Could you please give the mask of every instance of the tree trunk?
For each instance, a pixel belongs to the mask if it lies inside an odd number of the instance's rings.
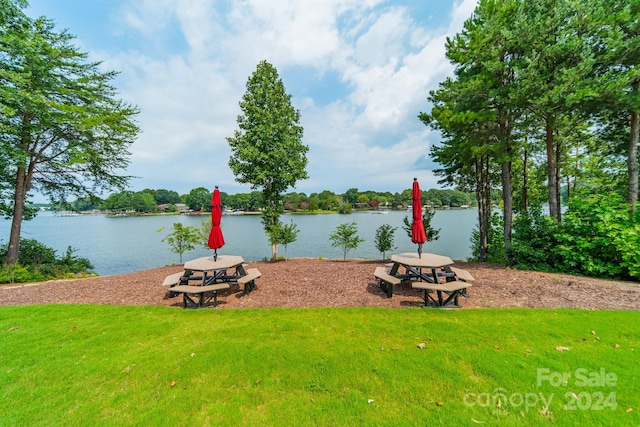
[[[557,195],[556,166],[556,158],[552,120],[551,118],[547,117],[545,124],[546,136],[547,169],[548,185],[548,195],[549,211],[550,217],[557,221],[558,219],[559,207]]]
[[[502,164],[501,169],[502,193],[504,206],[503,208],[504,230],[503,228],[506,261],[507,265],[511,265],[512,260],[510,254],[510,249],[512,232],[513,204],[512,178],[511,173],[511,161]]]
[[[272,244],[272,260],[277,260],[278,256],[278,245],[276,244]]]
[[[522,205],[521,207],[524,212],[528,212],[528,154],[527,143],[525,140],[525,146],[523,156],[523,174],[522,197]]]
[[[18,261],[19,255],[21,228],[24,215],[24,208],[26,200],[26,196],[31,186],[31,181],[34,171],[36,160],[28,156],[27,168],[23,165],[18,167],[16,174],[14,198],[13,215],[7,253],[5,261],[8,264],[14,264]],[[28,154],[28,148],[30,145],[30,135],[28,131],[28,126],[31,121],[30,115],[24,115],[22,119],[23,128],[22,126],[21,146],[24,152]]]
[[[476,160],[476,196],[478,204],[479,235],[478,250],[478,261],[483,262],[487,261],[488,241],[488,236],[491,212],[490,182],[488,158],[486,157]]]
[[[21,230],[21,226],[23,218],[25,201],[27,189],[27,178],[26,170],[22,167],[18,169],[16,176],[16,187],[14,195],[14,206],[7,254],[5,260],[7,264],[14,264],[18,261]]]
[[[638,199],[638,147],[640,136],[640,114],[634,111],[631,115],[630,137],[628,151],[628,200],[631,206],[631,213],[635,212]],[[640,81],[638,81],[635,86],[635,91],[640,91]]]
[[[562,158],[562,144],[558,142],[558,138],[554,138],[554,142],[557,142],[555,148],[555,189],[557,205],[557,210],[556,220],[559,224],[562,220],[561,199],[561,173],[560,166]]]

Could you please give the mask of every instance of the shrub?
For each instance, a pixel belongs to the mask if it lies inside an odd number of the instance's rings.
[[[569,200],[568,207],[561,224],[554,223],[552,219],[542,214],[540,209],[534,209],[527,215],[517,218],[514,224],[514,231],[511,248],[515,266],[519,268],[544,271],[553,271],[605,278],[618,278],[627,279],[640,277],[640,213],[630,214],[630,206],[618,194],[610,193],[606,195],[575,195]]]
[[[47,264],[56,264],[56,259],[55,250],[42,244],[34,239],[21,239],[20,244],[19,257],[18,262],[23,265],[28,266],[37,266]]]
[[[70,275],[87,274],[92,274],[93,266],[88,259],[74,256],[75,249],[69,246],[64,256],[57,258],[55,250],[40,243],[32,239],[22,239],[20,242],[20,250],[18,263],[9,265],[3,264],[0,270],[0,283],[15,283],[34,282],[59,278],[69,277]],[[3,260],[6,257],[8,246],[4,245],[0,250],[0,256]]]
[[[514,221],[514,231],[512,237],[511,253],[514,267],[524,269],[542,271],[553,271],[558,266],[556,250],[557,242],[556,234],[559,229],[550,217],[542,214],[542,210],[540,206],[531,208],[529,213],[516,217]]]
[[[622,278],[640,277],[640,215],[637,211],[633,216],[630,212],[630,205],[614,192],[606,195],[574,196],[569,200],[569,209],[565,215],[557,237],[558,243],[556,250],[562,270],[570,273],[601,277]]]
[[[0,283],[23,283],[27,282],[38,281],[35,274],[26,267],[18,263],[9,265],[3,264],[0,269]]]

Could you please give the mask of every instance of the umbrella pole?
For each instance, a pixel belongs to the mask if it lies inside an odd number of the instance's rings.
[[[217,249],[214,249],[214,262],[217,261]]]
[[[422,250],[422,244],[419,244],[418,246],[418,250],[419,258],[421,258]]]

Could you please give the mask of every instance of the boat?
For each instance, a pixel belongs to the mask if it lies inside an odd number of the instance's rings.
[[[58,211],[54,213],[54,216],[63,217],[69,217],[80,216],[80,213],[71,211]]]

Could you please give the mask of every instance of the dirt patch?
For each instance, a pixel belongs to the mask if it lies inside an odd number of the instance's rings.
[[[381,291],[373,274],[376,267],[384,265],[383,261],[349,260],[325,260],[299,258],[286,261],[249,263],[248,268],[257,267],[263,275],[256,281],[257,289],[245,296],[236,284],[229,289],[219,292],[218,309],[260,307],[359,307],[374,306],[394,308],[419,306],[423,299],[423,292],[412,288],[408,283],[394,287],[394,296],[390,299]],[[527,307],[632,310],[640,310],[640,284],[636,282],[613,281],[559,274],[512,270],[498,266],[479,263],[456,262],[455,266],[469,271],[476,279],[468,290],[469,297],[460,299],[460,305],[465,308],[498,307]],[[0,305],[21,305],[57,303],[123,305],[161,305],[181,307],[182,297],[167,298],[167,289],[161,286],[164,277],[182,270],[182,266],[171,266],[128,274],[72,280],[51,281],[35,284],[1,287],[0,292]]]

